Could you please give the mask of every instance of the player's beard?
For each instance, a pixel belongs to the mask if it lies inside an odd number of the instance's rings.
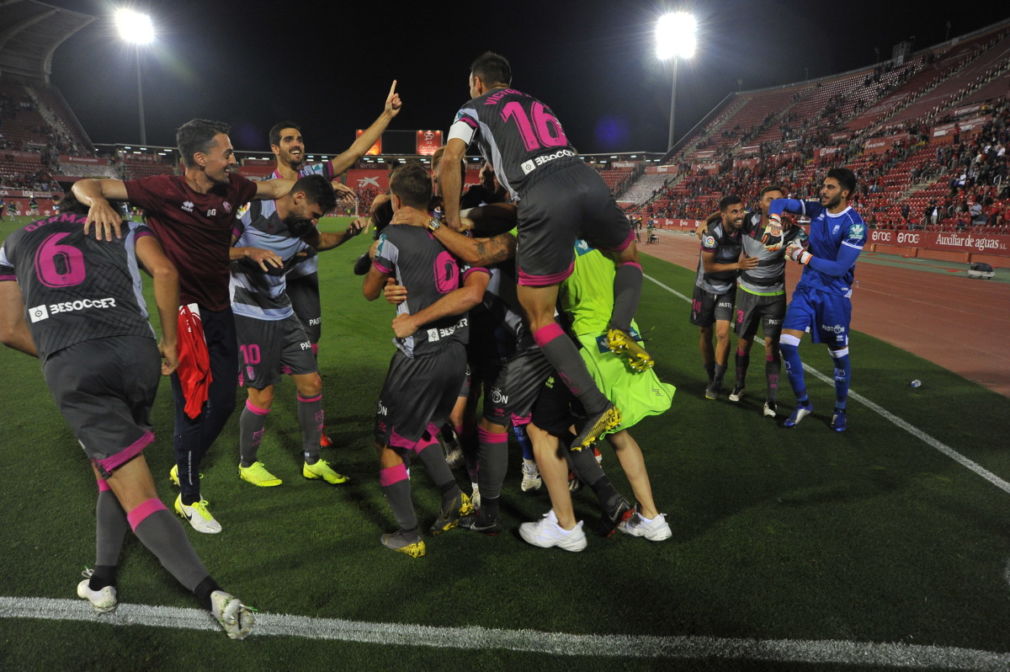
[[[822,205],[828,210],[832,210],[839,206],[841,202],[841,198],[840,194],[833,199]]]
[[[295,172],[299,171],[302,166],[305,162],[305,154],[303,149],[302,152],[298,157],[294,156],[289,153],[287,157],[289,167]]]

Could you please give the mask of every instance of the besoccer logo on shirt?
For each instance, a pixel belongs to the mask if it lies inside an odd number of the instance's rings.
[[[46,305],[42,304],[29,309],[28,313],[31,322],[35,323],[48,318],[50,316]]]

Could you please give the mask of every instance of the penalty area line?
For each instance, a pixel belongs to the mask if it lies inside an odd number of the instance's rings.
[[[888,421],[969,470],[1003,491],[1010,494],[1010,483],[985,468],[957,451],[862,395],[850,389],[849,397],[865,406]],[[690,303],[690,298],[647,274],[643,276],[660,287],[685,301]],[[818,379],[830,385],[835,384],[832,378],[804,363],[803,370]]]
[[[663,658],[745,660],[791,663],[873,665],[897,668],[938,668],[970,672],[1003,672],[1010,667],[1010,654],[955,647],[832,640],[767,640],[694,636],[671,636],[574,634],[478,627],[453,627],[367,622],[280,614],[258,613],[252,637],[284,637],[418,647],[475,650],[502,649],[519,652],[569,656],[599,656],[613,658]],[[219,629],[205,610],[122,603],[114,613],[98,615],[86,601],[32,597],[0,597],[0,618],[69,621],[118,626],[140,626],[213,631]]]

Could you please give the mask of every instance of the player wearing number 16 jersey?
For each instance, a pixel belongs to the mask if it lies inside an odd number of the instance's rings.
[[[560,283],[573,272],[575,240],[583,238],[596,248],[607,252],[618,266],[614,286],[615,304],[609,325],[608,338],[611,349],[626,355],[631,365],[642,370],[652,365],[652,358],[627,334],[641,293],[642,276],[632,227],[614,201],[600,175],[580,160],[551,108],[531,96],[510,87],[512,70],[506,58],[488,51],[472,64],[469,80],[470,100],[459,110],[451,128],[439,175],[448,225],[458,230],[460,179],[455,167],[469,145],[475,142],[488,162],[492,163],[496,177],[518,203],[518,245],[517,252],[518,296],[535,340],[567,386],[579,398],[591,419],[572,445],[576,450],[592,443],[600,434],[620,424],[620,413],[598,389],[576,349],[553,317]]]

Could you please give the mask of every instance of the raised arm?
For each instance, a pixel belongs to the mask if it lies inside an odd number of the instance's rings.
[[[369,222],[369,218],[358,217],[353,220],[346,230],[340,233],[324,232],[320,232],[319,236],[320,241],[316,251],[323,251],[332,249],[343,244],[363,231]]]
[[[13,281],[0,281],[0,340],[4,345],[32,356],[37,357],[37,350],[24,317],[25,309],[21,292],[17,283]]]
[[[177,332],[179,301],[179,286],[177,270],[170,260],[166,257],[158,240],[154,236],[146,235],[136,241],[136,254],[138,259],[152,275],[155,299],[159,313],[162,337],[158,344],[163,358],[162,375],[170,375],[178,367]]]
[[[90,208],[84,228],[85,235],[89,233],[92,224],[96,225],[96,239],[101,240],[113,240],[113,233],[116,238],[121,238],[122,215],[109,204],[109,200],[128,200],[128,194],[125,184],[122,180],[110,179],[82,179],[73,184],[72,191],[77,200]]]
[[[395,89],[398,81],[394,80],[391,85],[383,111],[370,127],[363,132],[348,149],[330,160],[333,176],[341,175],[355,164],[381,136],[391,121],[399,112],[402,106],[399,96]]]
[[[440,164],[438,177],[443,201],[443,205],[446,223],[452,228],[460,230],[460,201],[462,190],[462,180],[459,167],[465,153],[467,145],[464,141],[458,138],[450,138],[448,142]]]
[[[393,330],[398,338],[406,338],[427,324],[448,316],[460,315],[466,312],[481,302],[490,277],[486,269],[482,268],[471,268],[466,273],[463,286],[446,294],[432,304],[414,314],[401,314],[396,316],[392,323]]]

